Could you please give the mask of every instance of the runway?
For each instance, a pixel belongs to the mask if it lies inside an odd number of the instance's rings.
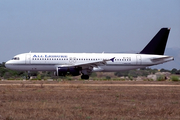
[[[25,83],[19,84],[20,83],[16,84],[0,84],[0,86],[23,86],[21,85],[26,86],[52,86],[67,87],[72,86],[76,87],[81,86],[94,87],[92,86],[97,87],[108,87],[112,86],[113,87],[128,86],[131,87],[129,86],[133,86],[142,87],[140,86],[145,87],[152,87],[150,86],[155,87],[180,87],[180,85],[160,84],[42,84],[44,83],[40,84],[23,84]]]

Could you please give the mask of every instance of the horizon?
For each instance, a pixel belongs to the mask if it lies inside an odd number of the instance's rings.
[[[58,51],[69,53],[90,53],[115,52],[130,52],[135,53],[141,51],[149,42],[161,28],[166,27],[171,28],[166,48],[180,48],[179,44],[180,36],[180,13],[179,15],[180,7],[180,1],[176,0],[172,1],[165,0],[155,1],[157,0],[147,1],[142,0],[138,1],[129,0],[131,1],[107,1],[109,0],[98,1],[94,0],[88,1],[79,0],[75,1],[71,0],[69,1],[63,0],[59,1],[55,0],[49,1],[25,1],[21,0],[15,1],[11,0],[9,1],[1,1],[0,8],[1,17],[0,22],[0,37],[1,41],[0,48],[1,53],[0,61],[6,61],[10,59],[15,55],[20,53],[32,51],[47,52],[60,52]],[[166,63],[164,67],[168,66]]]

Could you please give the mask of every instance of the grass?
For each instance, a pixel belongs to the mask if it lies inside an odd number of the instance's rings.
[[[173,75],[172,77],[171,75],[171,80],[174,81],[180,81],[180,78],[177,76]]]
[[[78,87],[74,87],[73,84],[77,84],[73,82],[69,82],[72,86],[33,86],[33,84],[28,86],[24,85],[14,86],[0,86],[0,119],[11,120],[50,120],[57,120],[62,119],[71,120],[88,119],[92,120],[96,119],[101,120],[142,119],[148,120],[155,119],[180,119],[180,101],[180,95],[179,87],[170,87],[172,86],[165,87],[141,86],[137,87],[133,86],[128,87],[126,86],[115,87],[109,86],[101,86],[104,82],[99,81],[97,82],[92,81],[91,83],[99,84],[99,86],[82,86],[83,82],[78,83]],[[174,82],[161,82],[157,84],[174,84]],[[104,83],[114,84],[119,84],[116,82],[107,82]],[[145,82],[148,83],[154,84],[157,82]],[[134,84],[137,82],[128,82]],[[58,82],[54,84],[59,84]]]

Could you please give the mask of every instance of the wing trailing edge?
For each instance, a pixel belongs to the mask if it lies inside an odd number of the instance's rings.
[[[107,59],[96,61],[81,63],[75,64],[71,64],[67,65],[69,64],[65,65],[60,65],[60,67],[80,67],[84,68],[95,67],[106,65],[108,61],[110,61],[114,62],[115,57],[114,57],[110,59]]]

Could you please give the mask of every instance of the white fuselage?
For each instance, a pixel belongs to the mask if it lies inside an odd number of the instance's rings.
[[[100,71],[107,72],[112,72],[117,71],[134,69],[141,68],[154,65],[159,64],[173,60],[174,58],[172,57],[161,55],[138,54],[127,54],[101,53],[25,53],[23,54],[15,55],[13,59],[6,62],[6,67],[14,70],[27,71],[56,71],[57,67],[69,66],[74,65],[82,64],[91,63],[108,59],[113,58],[114,58],[114,61],[109,61],[104,65],[99,65],[92,68],[92,72]]]

